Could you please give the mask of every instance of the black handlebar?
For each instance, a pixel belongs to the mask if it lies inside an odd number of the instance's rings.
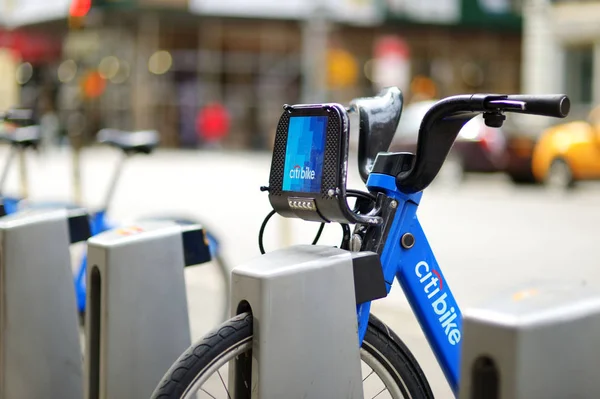
[[[408,193],[416,193],[426,188],[438,174],[455,140],[463,126],[471,119],[483,112],[486,125],[499,128],[505,118],[503,112],[509,112],[563,118],[567,116],[570,110],[570,101],[566,95],[512,95],[476,94],[453,96],[440,100],[431,107],[425,115],[420,125],[415,163],[411,169],[396,176],[396,184],[401,191]]]

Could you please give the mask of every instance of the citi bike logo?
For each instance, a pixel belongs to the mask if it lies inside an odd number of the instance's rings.
[[[420,261],[415,268],[415,273],[423,287],[423,289],[434,311],[438,317],[439,325],[443,328],[448,341],[451,345],[455,345],[460,342],[461,336],[461,332],[456,322],[457,315],[454,306],[449,309],[446,301],[447,293],[443,293],[443,282],[441,276],[437,270],[430,270],[430,266],[424,261]]]
[[[310,169],[310,167],[306,166],[303,170],[299,165],[295,165],[290,171],[289,176],[292,179],[308,179],[313,180],[315,177],[315,171]]]

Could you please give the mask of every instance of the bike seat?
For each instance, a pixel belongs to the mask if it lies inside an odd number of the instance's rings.
[[[6,122],[20,127],[30,126],[35,124],[33,118],[33,111],[30,109],[24,109],[14,108],[0,114],[0,118]]]
[[[373,97],[357,98],[350,103],[352,108],[358,112],[360,121],[358,154],[359,162],[359,172],[362,180],[366,183],[372,165],[378,153],[388,151],[395,134],[402,113],[404,100],[402,93],[397,87],[386,87],[377,96]]]
[[[55,201],[30,202],[27,200],[24,201],[22,206],[27,209],[66,209],[68,210],[79,209],[82,207],[74,203],[69,202]]]
[[[39,126],[35,125],[30,126],[17,128],[13,130],[4,130],[0,132],[0,141],[4,141],[13,145],[25,147],[33,146],[37,146],[41,140],[41,134]]]
[[[149,154],[160,142],[159,133],[155,130],[145,130],[128,132],[115,129],[101,129],[97,135],[97,142],[110,145],[119,148],[128,153],[142,153]]]

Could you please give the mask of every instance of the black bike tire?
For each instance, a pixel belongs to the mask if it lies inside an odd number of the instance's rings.
[[[198,342],[188,348],[176,361],[165,374],[152,395],[151,399],[180,399],[186,391],[212,362],[231,349],[251,339],[253,319],[251,313],[242,313],[223,324],[208,334]],[[379,363],[384,366],[402,392],[409,395],[411,399],[433,398],[433,394],[423,371],[410,351],[397,335],[375,316],[371,314],[363,346],[368,353],[376,358]]]

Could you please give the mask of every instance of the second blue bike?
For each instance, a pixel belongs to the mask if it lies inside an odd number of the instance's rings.
[[[27,149],[36,148],[40,144],[41,138],[39,126],[33,125],[29,119],[23,116],[24,109],[6,113],[2,119],[12,125],[13,129],[5,129],[0,135],[0,140],[10,144],[10,150],[0,180],[0,190],[3,190],[10,167],[16,155],[20,158],[20,165],[19,175],[21,190],[21,197],[2,195],[4,214],[11,214],[23,209],[63,209],[82,208],[77,203],[47,202],[27,202],[27,179],[26,164],[24,154]],[[112,229],[118,226],[107,217],[108,209],[114,194],[125,163],[134,154],[150,154],[159,143],[159,136],[157,132],[152,130],[147,131],[125,132],[112,129],[104,129],[98,132],[97,142],[119,148],[122,153],[112,177],[102,206],[94,212],[90,213],[90,228],[92,236]],[[74,283],[80,320],[83,324],[86,305],[86,286],[87,254],[84,252],[74,275]],[[224,292],[228,292],[230,271],[221,253],[220,242],[211,232],[207,231],[207,237],[213,261],[219,269],[219,276],[225,286]],[[143,220],[167,220],[182,224],[203,224],[193,218],[176,215],[159,215],[145,218]],[[228,295],[223,295],[224,305],[220,317],[225,319],[228,314]],[[74,168],[78,168],[79,164],[75,162]]]

